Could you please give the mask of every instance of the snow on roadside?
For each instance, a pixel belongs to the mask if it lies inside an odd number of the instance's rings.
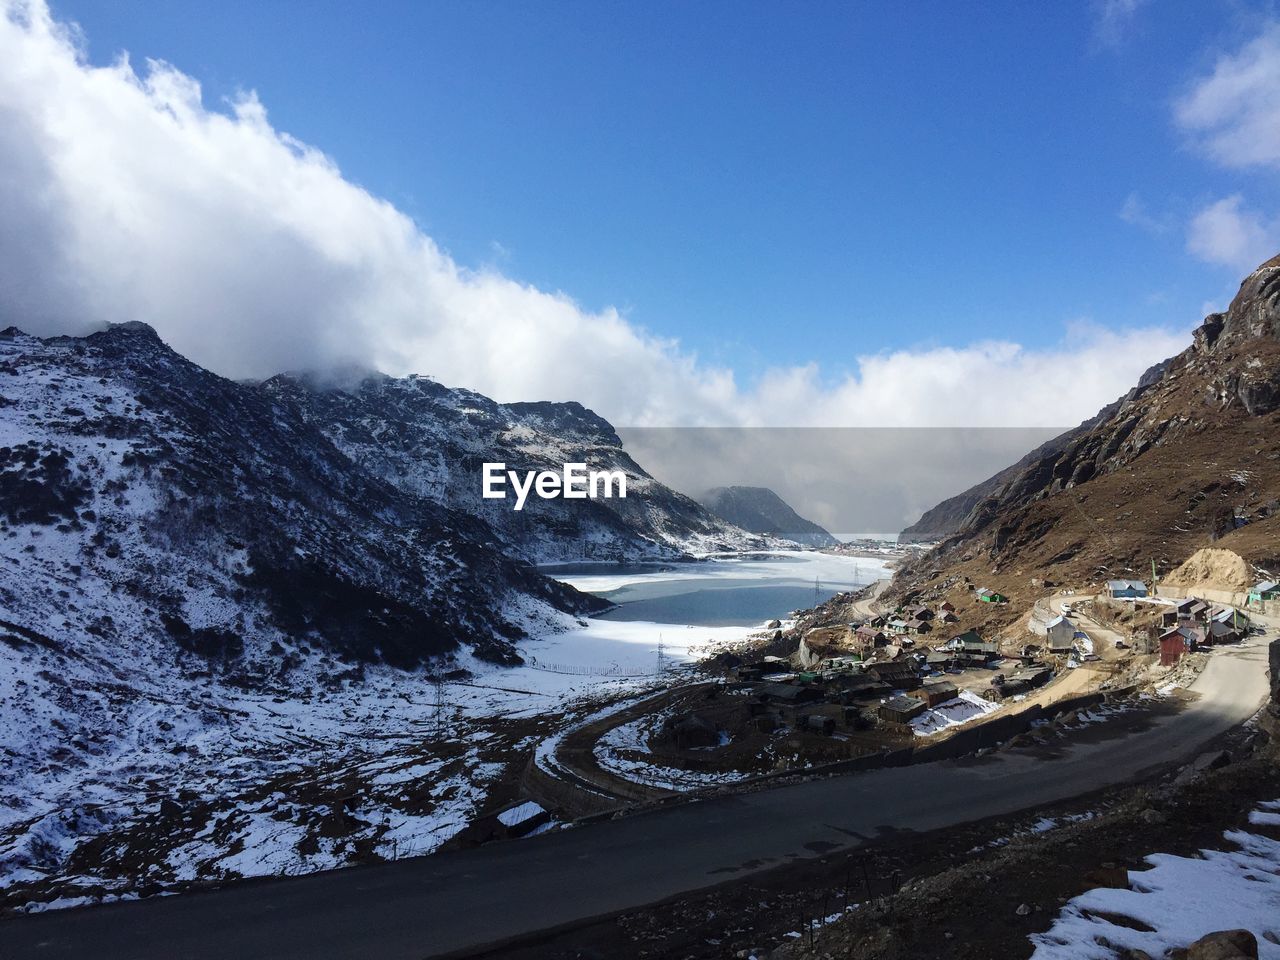
[[[1131,889],[1095,888],[1073,899],[1062,910],[1049,931],[1029,937],[1035,948],[1031,960],[1113,960],[1123,950],[1142,951],[1151,956],[1164,956],[1168,950],[1186,946],[1210,932],[1241,928],[1250,930],[1257,937],[1260,960],[1280,960],[1280,841],[1243,830],[1230,830],[1223,837],[1237,850],[1201,850],[1200,859],[1155,853],[1146,858],[1152,869],[1130,873]],[[1280,810],[1280,801],[1268,801],[1249,817],[1256,824],[1255,816]]]

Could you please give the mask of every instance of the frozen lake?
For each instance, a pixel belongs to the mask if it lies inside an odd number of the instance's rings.
[[[652,564],[583,564],[542,567],[545,574],[618,604],[617,608],[562,632],[550,633],[521,646],[530,664],[506,674],[524,684],[565,693],[604,678],[651,676],[656,674],[659,644],[669,664],[701,659],[724,644],[739,641],[770,620],[786,618],[792,610],[813,606],[816,596],[819,601],[888,575],[883,561],[798,551],[761,554],[715,556],[699,562]]]
[[[798,551],[763,554],[724,555],[693,563],[633,565],[566,565],[546,570],[551,576],[620,605],[598,618],[607,621],[637,621],[705,627],[756,626],[775,618],[784,618],[793,610],[811,607],[841,592],[873,582],[886,574],[885,564],[875,560]]]

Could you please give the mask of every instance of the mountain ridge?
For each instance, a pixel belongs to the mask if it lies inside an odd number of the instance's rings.
[[[840,541],[819,525],[802,517],[774,491],[765,487],[733,485],[713,488],[697,498],[713,513],[725,520],[751,532],[778,537],[816,548],[836,546]]]

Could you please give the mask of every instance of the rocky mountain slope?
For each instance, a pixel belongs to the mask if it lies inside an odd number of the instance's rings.
[[[510,554],[531,561],[673,559],[696,553],[777,546],[764,537],[751,535],[654,479],[626,453],[612,425],[578,403],[498,403],[472,391],[448,388],[428,378],[413,376],[397,379],[375,374],[338,385],[303,376],[282,374],[261,385],[268,396],[292,406],[339,449],[369,472],[404,492],[482,519]],[[512,500],[482,499],[481,463],[504,462],[512,470],[561,470],[565,463],[585,463],[589,470],[622,470],[627,476],[627,498],[565,500],[530,497],[521,511],[512,510]]]
[[[1280,260],[1279,256],[1250,273],[1226,313],[1210,315],[1195,332],[1193,344],[1181,354],[1153,368],[1123,399],[986,484],[952,534],[901,572],[896,590],[917,589],[944,576],[965,576],[1014,596],[1033,578],[1086,582],[1121,576],[1149,576],[1153,561],[1158,573],[1171,571],[1197,549],[1210,544],[1235,551],[1260,572],[1280,569],[1280,325]]]
[[[767,488],[746,486],[730,486],[711,489],[698,498],[712,513],[730,523],[752,532],[794,541],[803,545],[818,548],[837,545],[839,541],[819,525],[802,517],[774,491]]]

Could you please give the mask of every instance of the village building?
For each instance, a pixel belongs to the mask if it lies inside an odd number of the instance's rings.
[[[1160,666],[1173,666],[1180,660],[1182,656],[1191,651],[1191,642],[1181,629],[1173,629],[1159,637]]]
[[[1244,636],[1236,627],[1229,623],[1214,621],[1209,624],[1207,628],[1206,641],[1213,645],[1238,643]]]
[[[927,708],[925,703],[921,700],[905,696],[897,696],[886,701],[879,706],[877,713],[878,717],[887,723],[904,725],[909,724],[911,720],[923,713]]]
[[[868,664],[864,668],[865,673],[873,677],[880,682],[886,683],[896,689],[910,689],[919,685],[920,681],[914,664],[906,660],[901,661],[885,661]]]
[[[963,634],[954,637],[945,644],[945,648],[953,652],[957,664],[964,664],[981,665],[999,658],[1000,654],[998,643],[983,641],[975,630],[970,630]]]
[[[1253,585],[1248,592],[1248,604],[1253,605],[1259,605],[1264,602],[1280,599],[1280,583],[1274,580],[1264,580]]]
[[[1108,596],[1114,599],[1127,599],[1144,598],[1148,596],[1148,589],[1146,584],[1140,580],[1126,579],[1107,580],[1106,589]]]
[[[888,642],[886,634],[877,626],[867,623],[855,628],[855,638],[868,648],[876,648],[885,646]]]
[[[924,664],[927,669],[931,671],[945,671],[953,665],[954,661],[954,655],[950,652],[942,648],[937,648],[924,655]]]
[[[1213,609],[1210,615],[1210,622],[1229,624],[1240,632],[1242,636],[1248,633],[1251,623],[1248,616],[1234,607],[1226,606]]]
[[[1046,629],[1047,647],[1052,654],[1068,654],[1074,650],[1074,644],[1078,631],[1074,623],[1065,616],[1058,616],[1048,623]]]
[[[1161,615],[1161,622],[1164,627],[1175,627],[1181,621],[1190,619],[1190,610],[1195,600],[1194,598],[1187,598],[1180,601],[1171,607],[1165,609]]]
[[[987,603],[1000,604],[1008,603],[1008,598],[1004,595],[986,588],[980,588],[976,591],[976,595],[979,601]]]
[[[930,681],[923,684],[919,690],[914,692],[913,697],[921,700],[929,707],[955,699],[958,695],[958,688],[954,683],[944,680]]]

